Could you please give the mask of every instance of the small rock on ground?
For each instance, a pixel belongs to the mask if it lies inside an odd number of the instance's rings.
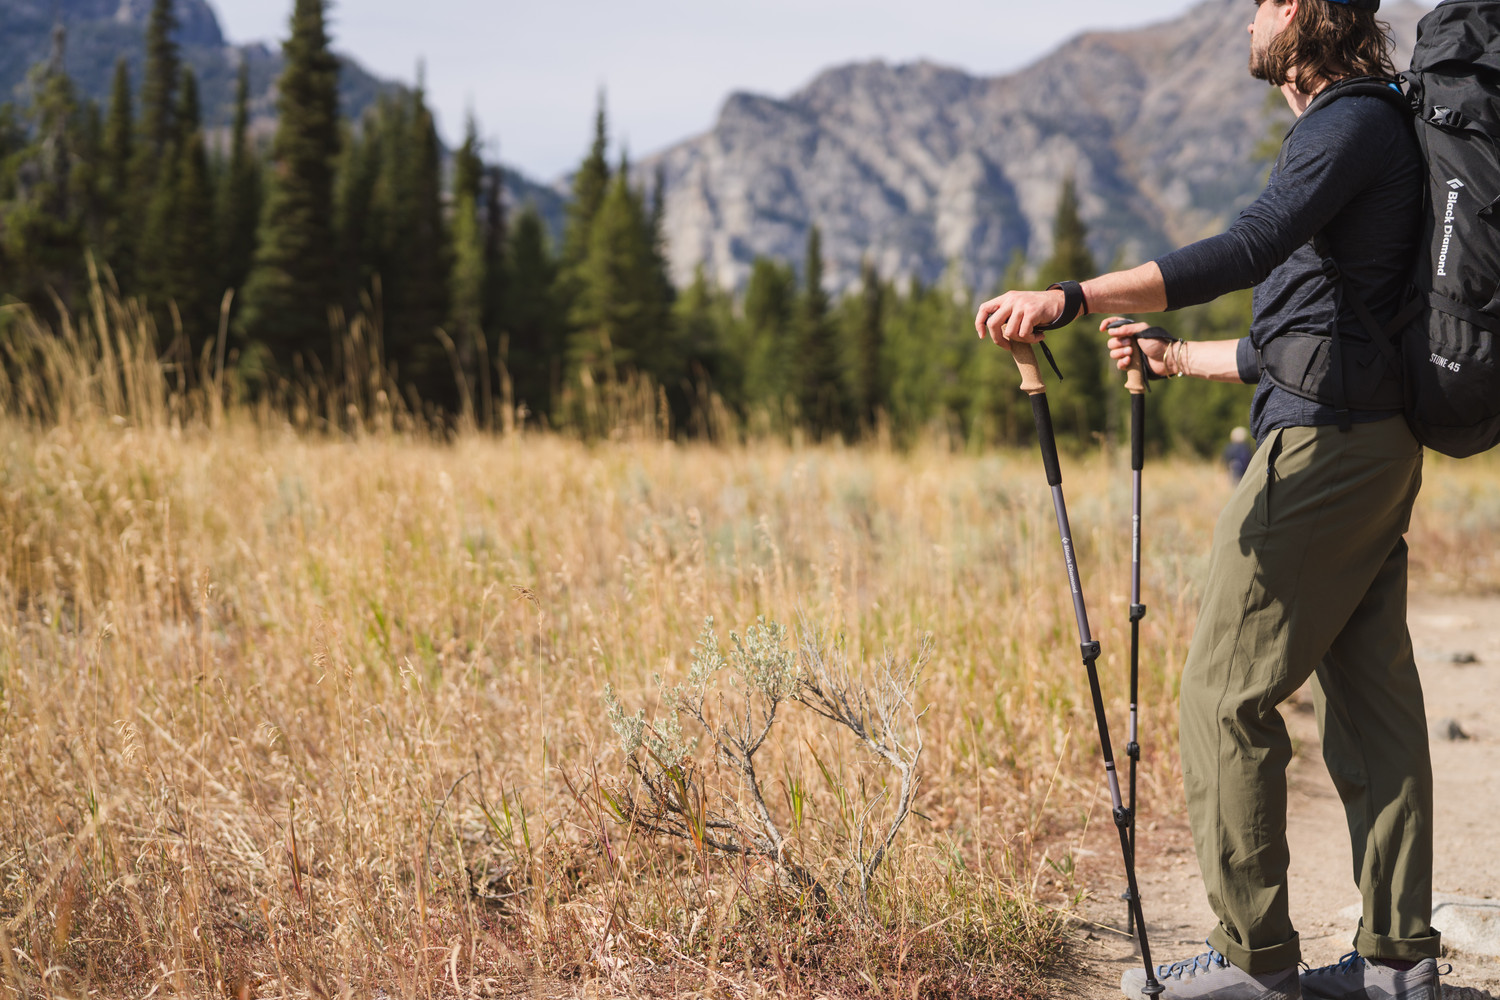
[[[1457,720],[1450,717],[1446,717],[1433,721],[1430,725],[1430,736],[1432,740],[1443,741],[1467,740],[1471,738]]]

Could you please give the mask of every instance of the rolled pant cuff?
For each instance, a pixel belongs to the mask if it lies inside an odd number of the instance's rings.
[[[1208,944],[1237,968],[1253,975],[1261,975],[1281,971],[1297,965],[1301,961],[1300,946],[1300,937],[1294,933],[1288,941],[1268,947],[1251,949],[1236,943],[1220,925],[1209,935]]]
[[[1368,959],[1412,961],[1417,962],[1427,958],[1437,958],[1441,956],[1441,934],[1433,928],[1427,936],[1416,938],[1395,938],[1376,934],[1364,929],[1362,922],[1354,937],[1353,945],[1360,955]],[[1222,952],[1229,958],[1228,952]]]

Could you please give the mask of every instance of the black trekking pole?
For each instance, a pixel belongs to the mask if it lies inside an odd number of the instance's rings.
[[[1137,775],[1141,752],[1138,736],[1138,709],[1140,624],[1146,613],[1141,596],[1142,475],[1144,456],[1146,376],[1143,367],[1143,357],[1138,345],[1134,345],[1125,385],[1131,400],[1132,532],[1132,562],[1129,616],[1131,631],[1129,698],[1129,717],[1126,752],[1130,762],[1128,809],[1130,815],[1129,838],[1131,856],[1136,853]],[[1127,902],[1127,933],[1133,933],[1135,921],[1134,890],[1129,886],[1122,898]],[[1116,320],[1108,329],[1130,324],[1129,320]]]
[[[1146,975],[1145,996],[1158,997],[1164,990],[1157,980],[1151,958],[1136,880],[1132,834],[1133,816],[1123,803],[1096,664],[1101,652],[1100,644],[1092,638],[1063,492],[1059,459],[1046,391],[1031,344],[1017,342],[1010,346],[1022,379],[1021,389],[1030,396],[1047,480],[1050,487],[1073,601],[1082,657],[1089,681],[1107,779],[1126,872],[1130,906]]]

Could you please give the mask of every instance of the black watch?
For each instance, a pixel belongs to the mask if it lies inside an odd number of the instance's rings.
[[[1060,289],[1064,293],[1065,299],[1063,311],[1059,317],[1051,323],[1033,327],[1033,332],[1043,332],[1057,329],[1069,325],[1082,315],[1086,315],[1088,311],[1087,303],[1079,282],[1070,280],[1051,284],[1046,290]]]

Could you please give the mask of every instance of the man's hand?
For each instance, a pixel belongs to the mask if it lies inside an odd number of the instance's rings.
[[[1049,324],[1061,316],[1066,304],[1064,293],[1058,289],[1044,291],[1009,291],[982,304],[976,316],[975,327],[980,340],[987,336],[998,345],[1008,349],[1013,342],[1033,343],[1042,340],[1042,335],[1033,331],[1036,326]]]
[[[1119,370],[1124,371],[1130,367],[1133,350],[1139,349],[1153,373],[1159,377],[1169,374],[1165,359],[1170,342],[1157,340],[1137,340],[1132,336],[1150,328],[1150,324],[1138,322],[1118,327],[1113,330],[1109,329],[1110,324],[1119,322],[1123,317],[1109,317],[1100,324],[1100,330],[1109,334],[1108,345],[1110,354]]]

